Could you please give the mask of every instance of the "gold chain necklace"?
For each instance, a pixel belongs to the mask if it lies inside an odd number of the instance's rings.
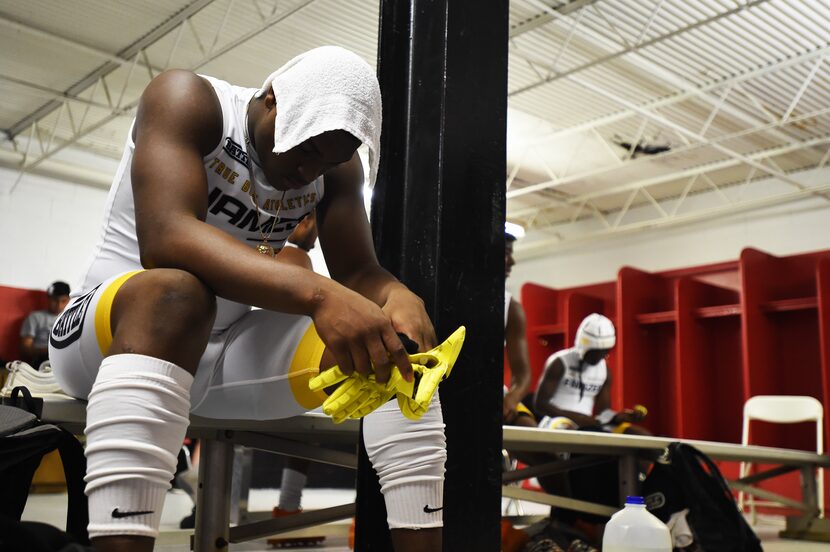
[[[274,230],[276,223],[280,221],[279,216],[287,190],[284,190],[280,198],[274,214],[274,217],[267,234],[263,233],[263,229],[260,225],[259,209],[258,200],[252,174],[252,201],[256,216],[257,224],[262,240],[260,244],[257,245],[255,249],[260,253],[271,257],[275,257],[275,249],[270,245],[269,240]]]
[[[251,149],[252,147],[248,132],[248,111],[252,98],[246,103],[243,130],[247,151],[246,165],[248,169],[251,182],[251,198],[256,216],[257,226],[263,241],[254,248],[260,253],[271,257],[275,257],[275,249],[270,245],[269,240],[279,219],[280,212],[282,208],[287,190],[283,190],[282,194],[276,207],[273,219],[267,234],[264,233],[260,223],[258,198],[256,192],[256,180],[253,169],[251,159]]]

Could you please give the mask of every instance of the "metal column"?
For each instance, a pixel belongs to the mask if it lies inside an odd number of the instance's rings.
[[[381,0],[378,70],[384,104],[381,168],[373,197],[372,224],[379,261],[424,299],[440,341],[459,325],[467,326],[467,341],[451,378],[440,386],[448,446],[448,456],[444,506],[444,550],[498,551],[500,547],[501,428],[502,372],[503,356],[505,165],[507,78],[508,0]],[[357,551],[391,551],[377,479],[363,452],[358,472]]]

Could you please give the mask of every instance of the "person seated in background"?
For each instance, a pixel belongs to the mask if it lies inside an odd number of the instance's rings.
[[[548,358],[535,397],[534,407],[542,418],[538,427],[548,429],[564,429],[649,435],[647,430],[637,425],[646,415],[645,408],[640,406],[618,412],[610,409],[610,398],[612,381],[605,360],[616,343],[615,327],[609,319],[594,312],[586,317],[578,327],[574,347],[556,352]],[[538,478],[539,482],[547,492],[589,502],[612,505],[617,502],[617,467],[615,462]],[[601,528],[606,520],[601,516],[556,508],[552,508],[549,524],[540,536],[564,543],[578,540],[598,546],[601,539]],[[571,455],[559,454],[560,459],[570,459]]]
[[[31,312],[23,322],[20,332],[20,357],[24,361],[37,369],[43,361],[48,360],[48,353],[49,333],[58,315],[62,313],[69,301],[70,286],[62,281],[55,281],[47,289],[47,296],[48,302],[46,310],[39,310]]]
[[[508,425],[535,427],[537,423],[535,416],[521,401],[530,389],[531,377],[525,329],[526,327],[525,315],[522,305],[514,299],[509,291],[505,290],[505,349],[510,367],[511,377],[510,387],[505,386],[503,402],[503,424]],[[505,230],[505,278],[508,278],[515,263],[513,256],[513,247],[517,237]]]
[[[534,407],[543,418],[538,427],[550,429],[578,429],[644,435],[650,435],[647,429],[637,425],[647,414],[646,408],[638,405],[633,408],[617,412],[610,408],[611,376],[604,360],[616,344],[615,326],[607,317],[594,313],[586,317],[578,327],[574,347],[557,352],[548,358],[535,396]]]

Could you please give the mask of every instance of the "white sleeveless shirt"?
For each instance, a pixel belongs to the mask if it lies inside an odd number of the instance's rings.
[[[564,349],[550,356],[546,362],[545,370],[549,370],[556,358],[561,360],[564,367],[564,371],[557,388],[550,400],[550,404],[560,409],[576,412],[588,416],[593,415],[595,399],[607,379],[607,367],[604,359],[595,365],[584,365],[580,375],[579,367],[581,361],[576,348]]]
[[[244,130],[248,102],[258,89],[237,87],[219,79],[202,76],[213,87],[222,109],[223,125],[222,137],[215,149],[203,158],[207,181],[208,206],[206,222],[254,248],[262,241],[261,229],[267,236],[279,205],[279,220],[274,226],[269,242],[275,250],[280,249],[297,224],[321,201],[324,192],[323,179],[319,178],[303,188],[283,192],[271,186],[260,169],[250,160]],[[131,168],[135,147],[132,137],[134,120],[127,137],[124,152],[107,199],[102,229],[90,263],[72,297],[83,294],[110,277],[127,271],[142,269],[136,232],[135,210],[131,178]],[[215,328],[223,327],[251,307],[219,299]],[[251,196],[254,189],[260,206],[258,220]],[[248,167],[253,168],[256,178],[252,177]],[[163,167],[157,167],[158,172],[164,171]]]

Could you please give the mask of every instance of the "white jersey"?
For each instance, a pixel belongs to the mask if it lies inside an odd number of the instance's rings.
[[[595,399],[604,385],[607,378],[607,367],[604,359],[595,365],[584,365],[580,375],[580,368],[581,360],[575,347],[556,352],[547,360],[545,370],[549,369],[557,358],[561,361],[564,367],[564,371],[557,388],[550,400],[550,404],[560,409],[576,412],[588,416],[593,415]]]
[[[279,209],[279,220],[274,226],[268,242],[278,250],[302,218],[312,211],[322,198],[324,190],[322,177],[302,188],[283,192],[274,188],[268,183],[260,169],[250,159],[244,131],[247,106],[256,89],[238,87],[214,78],[203,76],[212,86],[221,105],[223,121],[223,135],[215,149],[203,158],[207,179],[208,208],[205,222],[254,247],[262,241],[260,227],[267,236],[274,222],[274,213]],[[131,175],[131,168],[135,146],[130,127],[123,155],[106,203],[103,227],[91,261],[79,285],[75,289],[73,297],[83,295],[105,280],[117,274],[142,268],[139,256]],[[215,329],[223,329],[251,308],[219,298]],[[252,194],[255,190],[260,209],[258,218],[253,204]],[[250,166],[255,174],[251,175]]]
[[[506,330],[508,321],[509,307],[512,299],[512,296],[509,291],[505,290],[505,295],[504,318],[504,326]]]

